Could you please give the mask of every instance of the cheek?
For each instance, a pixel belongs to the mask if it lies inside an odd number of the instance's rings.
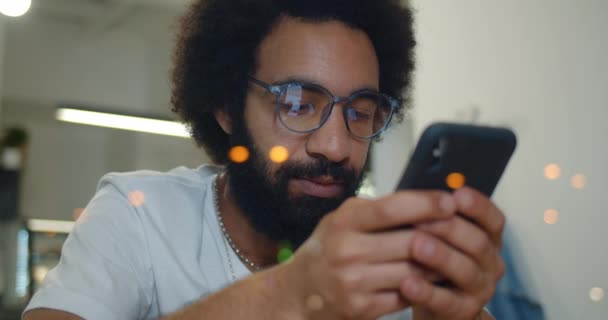
[[[359,141],[354,142],[352,147],[351,160],[352,165],[355,170],[360,175],[368,159],[370,143],[369,141]]]
[[[262,159],[268,164],[270,169],[274,172],[282,160],[281,152],[281,146],[286,152],[287,159],[300,157],[299,151],[304,149],[305,135],[294,133],[285,128],[275,116],[274,109],[268,108],[263,109],[252,107],[245,110],[245,123],[253,141]],[[277,152],[272,153],[278,162],[272,161],[271,152],[275,147],[279,147]]]

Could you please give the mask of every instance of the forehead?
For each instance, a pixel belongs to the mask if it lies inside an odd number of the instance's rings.
[[[290,78],[301,78],[319,83],[338,95],[345,95],[362,87],[373,88],[379,88],[379,68],[375,50],[369,38],[363,31],[352,28],[338,21],[318,22],[307,22],[292,18],[282,18],[260,45],[258,52],[256,77],[269,82],[278,82]]]

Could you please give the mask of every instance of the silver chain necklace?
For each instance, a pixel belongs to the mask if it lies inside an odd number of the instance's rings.
[[[217,220],[224,237],[223,241],[225,247],[228,260],[228,263],[233,280],[236,280],[236,274],[230,258],[230,254],[228,248],[228,244],[236,254],[241,261],[242,262],[253,270],[256,271],[260,270],[260,267],[255,264],[242,254],[240,250],[236,246],[228,233],[223,221],[222,215],[220,211],[219,198],[219,182],[220,176],[219,173],[213,181],[214,204],[217,215]]]

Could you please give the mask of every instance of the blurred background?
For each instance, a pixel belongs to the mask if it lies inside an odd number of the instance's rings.
[[[510,293],[543,308],[546,319],[607,319],[608,307],[604,291],[608,289],[608,238],[603,230],[608,224],[608,207],[601,182],[608,182],[608,122],[608,0],[542,0],[534,1],[462,0],[458,1],[412,0],[417,13],[417,66],[412,117],[393,129],[373,151],[368,194],[382,195],[392,191],[420,132],[430,123],[441,120],[511,127],[519,136],[519,146],[494,197],[508,217],[507,237],[513,269],[517,271],[518,284],[509,286]],[[92,196],[99,178],[107,172],[146,169],[165,171],[180,165],[195,167],[208,161],[208,157],[175,127],[164,134],[138,132],[74,123],[86,121],[71,109],[137,116],[160,120],[174,120],[169,104],[169,75],[176,20],[190,0],[4,0],[0,4],[0,197],[0,319],[18,319],[18,314],[50,268],[58,262],[62,244],[73,223]],[[124,120],[112,118],[110,122],[116,127]],[[96,113],[95,120],[106,117]]]

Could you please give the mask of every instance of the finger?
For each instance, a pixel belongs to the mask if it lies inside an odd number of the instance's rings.
[[[369,263],[377,263],[403,261],[410,258],[410,248],[415,231],[410,228],[379,233],[363,234],[357,240],[359,246],[368,258]]]
[[[359,235],[355,241],[359,242],[358,247],[363,248],[364,254],[368,263],[373,264],[377,264],[397,266],[403,266],[404,263],[417,274],[430,281],[435,282],[445,278],[434,272],[420,266],[415,261],[404,261],[411,259],[411,248],[415,232],[413,229],[403,229],[405,230],[388,231],[380,233],[368,234]]]
[[[367,210],[357,210],[357,208],[350,208],[350,214],[351,225],[358,230],[370,232],[375,231],[379,231],[402,226],[449,217],[455,214],[456,205],[454,200],[450,193],[438,191],[401,191],[377,200],[370,200]],[[352,206],[356,206],[358,202],[350,202]]]
[[[417,225],[417,229],[427,232],[443,240],[450,245],[455,248],[470,256],[484,269],[492,268],[497,262],[497,257],[498,251],[494,246],[489,237],[480,227],[458,216],[449,219],[431,222]]]
[[[433,315],[454,318],[472,318],[481,311],[483,305],[470,296],[463,295],[451,289],[433,285],[429,282],[419,278],[414,277],[406,279],[402,284],[401,293],[405,299],[415,306],[420,306],[430,311]]]
[[[431,281],[436,281],[440,279],[437,274],[422,268],[410,262],[395,262],[369,266],[365,268],[361,275],[363,280],[361,289],[370,292],[375,291],[398,290],[403,280],[410,276],[416,276]]]
[[[371,308],[367,316],[372,319],[376,319],[384,315],[394,313],[403,310],[411,305],[403,298],[402,294],[398,291],[393,291],[387,292],[381,292],[375,293],[371,296],[370,301]]]
[[[441,275],[447,280],[462,290],[468,292],[473,292],[477,291],[485,285],[487,281],[487,276],[474,260],[442,241],[428,234],[420,232],[416,234],[412,247],[412,255],[413,259],[422,265],[430,268]]]
[[[454,192],[453,196],[456,201],[458,212],[469,219],[480,225],[487,232],[494,243],[500,248],[502,233],[505,223],[505,217],[501,210],[495,206],[493,202],[487,197],[481,193],[471,188],[465,187]]]

